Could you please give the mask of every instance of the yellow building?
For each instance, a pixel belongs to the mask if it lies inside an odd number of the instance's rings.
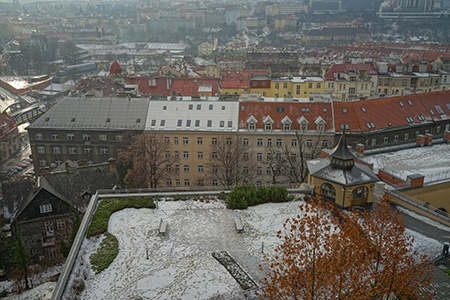
[[[308,98],[310,94],[325,94],[325,82],[323,78],[319,77],[282,77],[278,78],[271,78],[271,88],[268,93],[267,97],[279,98],[289,97],[298,98]]]
[[[343,134],[338,144],[332,151],[330,157],[317,160],[308,161],[308,169],[310,173],[308,180],[308,185],[314,188],[314,194],[343,208],[371,204],[374,199],[374,185],[379,179],[370,168],[355,161],[355,157],[348,149],[345,139],[345,134]]]

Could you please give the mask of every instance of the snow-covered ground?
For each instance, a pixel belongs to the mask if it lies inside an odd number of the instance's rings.
[[[114,262],[106,270],[95,276],[91,271],[86,281],[86,288],[82,295],[82,299],[209,299],[220,295],[226,299],[243,299],[244,297],[238,284],[225,269],[210,255],[214,251],[227,251],[258,284],[262,275],[259,269],[264,254],[270,255],[278,242],[276,231],[282,229],[282,225],[286,218],[294,217],[300,213],[298,207],[303,202],[293,202],[277,204],[265,204],[242,211],[228,210],[219,200],[206,203],[196,201],[172,202],[159,202],[159,209],[126,209],[112,214],[109,224],[109,231],[119,239],[119,253]],[[441,250],[441,244],[412,231],[408,231],[415,239],[414,247],[434,257]],[[234,219],[235,215],[241,215],[245,228],[245,233],[236,233]],[[158,236],[158,225],[161,218],[168,221],[168,233],[164,236]]]
[[[391,152],[364,157],[364,160],[371,163],[374,163],[374,169],[382,168],[387,171],[403,179],[406,179],[407,175],[419,173],[425,176],[425,182],[450,179],[450,143],[442,144],[430,146],[413,148],[394,152]]]

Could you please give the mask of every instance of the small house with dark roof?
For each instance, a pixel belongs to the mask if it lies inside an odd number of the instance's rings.
[[[314,187],[314,194],[320,196],[325,200],[332,202],[341,207],[346,208],[370,204],[373,202],[374,194],[374,185],[379,179],[368,166],[361,164],[356,161],[355,156],[348,148],[345,138],[345,134],[343,134],[340,139],[337,145],[332,151],[329,157],[315,160],[311,160],[307,162],[309,172],[308,185]]]

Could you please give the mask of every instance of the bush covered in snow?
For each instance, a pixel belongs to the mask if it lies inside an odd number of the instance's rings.
[[[253,206],[266,203],[271,203],[286,202],[292,199],[288,195],[286,188],[282,187],[257,187],[254,185],[241,185],[235,187],[230,193],[227,198],[226,201],[227,208],[232,209],[245,209],[249,206]]]
[[[136,197],[134,198],[126,198],[120,199],[114,198],[102,200],[99,205],[94,215],[91,223],[87,231],[87,238],[94,236],[104,233],[107,231],[109,219],[112,213],[119,211],[125,208],[156,208],[153,198],[149,197]]]

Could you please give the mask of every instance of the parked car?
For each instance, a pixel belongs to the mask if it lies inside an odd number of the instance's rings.
[[[28,167],[28,165],[22,162],[20,163],[19,163],[15,166],[19,166],[23,168],[21,169],[24,169]]]
[[[31,163],[33,163],[33,159],[31,158],[25,158],[21,161],[27,161]]]

